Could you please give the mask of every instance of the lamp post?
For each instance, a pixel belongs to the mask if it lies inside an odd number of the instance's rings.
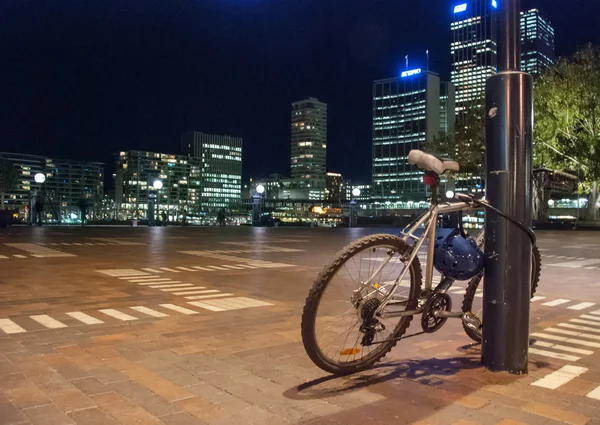
[[[43,183],[45,182],[46,178],[45,174],[41,173],[36,173],[34,176],[34,180],[37,185],[37,189],[35,195],[36,199],[36,203],[37,203],[37,199],[40,195]],[[34,211],[33,210],[34,207],[33,202],[33,198],[31,197],[31,193],[30,191],[29,213],[29,225],[32,225],[34,214],[33,216]],[[35,218],[39,218],[37,216],[37,211],[36,214]]]
[[[354,188],[352,191],[352,199],[350,203],[349,220],[349,227],[356,227],[357,225],[357,213],[356,209],[357,205],[356,199],[360,196],[361,192],[359,188]]]
[[[265,187],[260,183],[256,188],[256,192],[253,196],[253,211],[252,224],[254,228],[260,226],[260,218],[262,197],[265,192]]]
[[[156,226],[158,220],[158,216],[160,212],[160,205],[159,207],[160,201],[160,192],[163,187],[163,183],[161,180],[157,179],[153,182],[153,188],[157,191],[156,198],[156,212],[154,221]]]
[[[503,213],[530,227],[532,219],[531,203],[532,181],[533,82],[532,76],[520,71],[520,0],[506,0],[499,2],[489,0],[488,11],[497,7],[500,17],[499,62],[499,73],[489,78],[486,84],[486,199]],[[532,252],[530,239],[522,229],[492,211],[487,211],[485,223],[485,253],[486,257],[483,316],[482,365],[492,371],[505,371],[517,374],[528,373],[529,324]]]

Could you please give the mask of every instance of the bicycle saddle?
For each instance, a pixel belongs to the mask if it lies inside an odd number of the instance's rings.
[[[446,159],[442,159],[419,150],[410,150],[408,157],[408,163],[416,166],[422,169],[433,172],[437,174],[441,174],[448,170],[459,171],[460,167],[457,161]]]

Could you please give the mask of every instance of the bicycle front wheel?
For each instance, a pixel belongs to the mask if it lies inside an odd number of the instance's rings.
[[[307,354],[316,365],[327,372],[342,375],[354,373],[367,369],[390,351],[409,326],[412,316],[402,316],[397,323],[385,318],[388,311],[400,312],[417,308],[422,278],[420,263],[417,258],[409,265],[405,256],[410,250],[410,245],[394,235],[380,234],[361,238],[343,249],[334,261],[325,267],[315,282],[306,300],[302,318],[302,339]],[[398,285],[381,316],[376,312],[406,266],[408,271]]]
[[[479,285],[484,278],[480,275],[470,280],[463,300],[462,310],[464,314],[470,312],[477,316],[480,322],[482,321],[483,299],[483,285]],[[538,287],[541,271],[541,255],[537,246],[533,246],[532,253],[531,293],[531,297],[533,298]],[[474,329],[468,326],[463,321],[463,327],[467,335],[475,342],[481,343],[482,339],[482,334],[481,329]]]

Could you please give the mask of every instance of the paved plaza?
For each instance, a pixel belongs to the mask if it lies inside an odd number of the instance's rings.
[[[530,373],[523,376],[490,373],[479,367],[480,349],[464,334],[460,321],[449,321],[441,331],[404,340],[375,368],[351,377],[333,378],[314,366],[305,354],[300,337],[300,317],[305,298],[318,272],[343,246],[359,236],[382,231],[371,229],[201,228],[16,228],[0,230],[0,425],[19,424],[61,425],[66,424],[268,425],[439,424],[600,424],[600,232],[538,232],[543,262],[541,285],[532,303]],[[450,290],[455,306],[459,306],[466,285],[458,283]],[[415,320],[408,333],[421,330]]]

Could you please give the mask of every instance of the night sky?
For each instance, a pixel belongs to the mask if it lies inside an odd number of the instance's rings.
[[[113,154],[121,150],[136,149],[179,154],[179,135],[191,129],[212,133],[240,136],[244,138],[244,176],[263,176],[271,172],[289,173],[290,102],[312,95],[329,104],[328,169],[365,182],[370,182],[371,152],[371,81],[395,76],[409,53],[413,66],[424,67],[426,48],[431,52],[430,69],[449,78],[450,11],[454,2],[447,0],[125,0],[0,0],[0,150],[106,162],[108,172],[112,171]],[[550,18],[557,32],[557,54],[566,55],[587,42],[600,43],[597,21],[600,11],[598,0],[523,0],[523,7],[538,7]]]

